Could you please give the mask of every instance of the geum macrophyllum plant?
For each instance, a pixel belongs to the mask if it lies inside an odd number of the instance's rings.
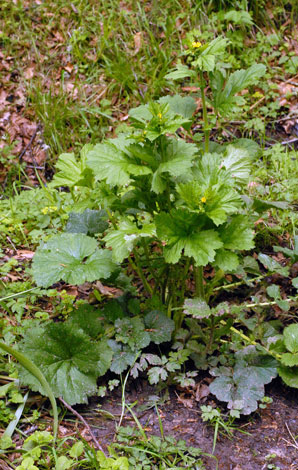
[[[195,144],[186,141],[175,134],[180,129],[190,130],[192,115],[197,105],[192,98],[179,96],[161,98],[159,101],[130,110],[130,132],[83,150],[84,164],[76,162],[82,173],[89,175],[88,181],[78,171],[77,186],[88,186],[92,180],[92,186],[97,192],[102,207],[108,215],[109,225],[99,243],[101,246],[98,250],[95,241],[84,234],[66,233],[55,236],[38,249],[33,261],[33,274],[38,284],[48,286],[61,279],[75,284],[109,277],[119,264],[128,261],[140,277],[149,296],[158,296],[171,314],[171,309],[183,305],[186,282],[192,270],[195,276],[196,296],[204,299],[203,267],[210,263],[220,271],[219,277],[222,277],[223,272],[235,270],[238,265],[237,251],[250,249],[253,247],[253,230],[241,194],[249,178],[252,157],[247,150],[238,147],[238,143],[220,148],[218,153],[202,153]],[[65,168],[61,162],[70,156],[62,155],[57,166],[64,169],[54,177],[53,185],[63,179],[61,173]]]

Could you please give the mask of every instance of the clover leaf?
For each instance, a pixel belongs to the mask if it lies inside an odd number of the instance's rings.
[[[26,336],[20,344],[20,348],[42,371],[51,387],[53,392],[56,397],[62,396],[69,404],[83,403],[87,403],[87,397],[96,392],[96,381],[98,377],[104,375],[109,368],[112,356],[112,352],[105,340],[98,343],[92,342],[89,336],[84,333],[78,326],[70,322],[64,323],[53,323],[49,324],[44,327],[36,327],[27,331]],[[44,393],[40,385],[31,374],[19,366],[19,373],[21,381],[30,386],[33,390]]]
[[[103,278],[108,278],[116,267],[112,260],[112,255],[110,251],[106,250],[98,249],[96,240],[83,234],[69,234],[65,233],[56,235],[41,245],[37,250],[33,260],[33,276],[38,286],[47,287],[61,280],[77,285],[82,284],[87,281],[91,282]]]

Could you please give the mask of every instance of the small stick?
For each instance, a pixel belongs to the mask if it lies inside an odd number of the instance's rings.
[[[23,149],[18,158],[19,158],[20,161],[21,159],[27,151],[31,146],[38,132],[41,128],[41,126],[42,125],[38,124],[33,134],[30,139],[30,140],[24,149]]]
[[[99,443],[89,425],[83,417],[82,415],[81,415],[75,410],[61,397],[59,397],[59,399],[67,409],[75,415],[84,425],[87,429],[97,449],[98,448],[107,458],[107,456],[103,449]]]

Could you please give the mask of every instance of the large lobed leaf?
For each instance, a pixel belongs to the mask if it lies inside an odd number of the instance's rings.
[[[32,267],[34,279],[38,286],[47,287],[61,280],[73,284],[82,284],[87,281],[91,282],[96,280],[108,278],[116,267],[112,260],[112,253],[108,250],[98,249],[96,240],[83,234],[77,234],[65,233],[54,236],[38,248],[33,259],[33,263]]]
[[[83,147],[81,151],[80,158],[76,159],[74,153],[64,154],[60,155],[56,164],[57,172],[56,172],[52,181],[50,184],[51,187],[57,187],[66,186],[70,187],[77,186],[84,186],[92,188],[93,186],[93,174],[86,164],[86,159],[87,153],[94,147],[90,144],[88,144]]]
[[[220,248],[223,244],[215,230],[202,230],[200,226],[200,217],[182,209],[172,210],[170,214],[162,213],[156,216],[155,219],[158,237],[165,241],[164,254],[166,262],[171,263],[177,263],[181,257],[183,249],[185,255],[194,259],[197,266],[203,266],[213,261],[215,257],[216,249]]]
[[[69,322],[65,323],[52,323],[47,325],[43,328],[37,327],[27,331],[25,339],[20,344],[20,348],[42,371],[50,385],[56,397],[62,396],[69,404],[83,403],[87,403],[87,397],[95,393],[97,386],[96,381],[98,377],[105,374],[111,364],[112,352],[105,341],[99,343],[95,343],[91,341],[89,336],[84,333],[76,324]],[[40,385],[32,375],[19,366],[19,373],[21,381],[29,386],[34,390],[44,393]]]

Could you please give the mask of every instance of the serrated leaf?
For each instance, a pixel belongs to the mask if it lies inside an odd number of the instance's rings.
[[[179,139],[168,139],[163,158],[163,162],[159,164],[157,171],[155,172],[153,176],[151,189],[157,194],[163,192],[167,187],[169,183],[167,178],[163,179],[162,174],[167,172],[175,178],[187,175],[193,164],[194,156],[197,152],[197,148],[195,144],[191,144]]]
[[[248,220],[246,216],[240,215],[232,216],[230,220],[226,223],[218,228],[219,235],[223,243],[223,247],[227,249],[238,250],[248,250],[254,248],[254,233]]]
[[[128,367],[132,366],[137,356],[136,352],[131,350],[128,346],[120,344],[113,340],[109,340],[108,343],[113,352],[113,357],[112,362],[110,368],[111,371],[117,374],[120,374],[125,371]]]
[[[120,220],[118,229],[111,229],[104,239],[107,246],[112,248],[113,252],[113,257],[116,261],[121,262],[128,257],[137,241],[145,237],[153,237],[155,234],[155,228],[154,224],[144,224],[142,228],[138,228],[136,224],[131,220],[127,218]]]
[[[151,341],[157,344],[164,342],[170,341],[175,327],[174,321],[158,310],[155,310],[148,313],[144,318],[145,326],[150,336]]]
[[[221,158],[220,165],[223,169],[224,168],[231,174],[234,181],[240,184],[247,184],[250,174],[252,164],[252,160],[247,150],[242,148],[243,149],[230,145],[229,145],[226,150],[225,154],[223,158]]]
[[[237,255],[236,254],[226,250],[222,249],[221,249],[217,251],[215,259],[214,264],[221,269],[226,272],[232,272],[236,270],[239,264],[239,260]]]
[[[172,96],[168,95],[163,97],[159,99],[159,103],[166,103],[169,105],[169,109],[175,114],[178,114],[188,119],[192,117],[197,107],[196,101],[192,97],[188,96],[183,97],[179,95]]]
[[[293,367],[281,366],[278,368],[278,372],[280,376],[285,383],[287,385],[293,388],[298,388],[298,367]]]
[[[106,211],[102,210],[93,210],[87,209],[82,213],[77,213],[71,212],[66,226],[66,231],[70,233],[77,233],[92,234],[101,233],[105,231],[108,226],[107,218],[108,218]]]
[[[96,338],[99,334],[104,332],[103,321],[103,316],[101,311],[97,309],[93,306],[88,304],[81,304],[76,310],[72,311],[70,316],[68,322],[77,325],[77,327],[82,329],[86,334],[92,338]]]
[[[66,186],[70,187],[77,186],[84,186],[92,188],[94,178],[93,173],[90,168],[87,167],[86,162],[86,156],[87,152],[93,148],[93,145],[87,143],[82,149],[80,158],[76,159],[74,153],[64,154],[60,155],[56,164],[57,171],[54,176],[53,180],[51,181],[50,186],[55,188],[56,187]]]
[[[229,77],[223,90],[217,90],[214,94],[214,99],[213,104],[216,109],[225,115],[235,111],[240,103],[240,97],[236,96],[237,92],[238,93],[252,84],[256,84],[260,78],[264,75],[266,71],[266,67],[262,64],[254,64],[247,69],[243,69],[233,72]]]
[[[83,234],[67,234],[65,233],[54,236],[38,248],[33,259],[32,271],[35,282],[39,286],[47,287],[61,280],[74,284],[80,285],[87,281],[91,282],[96,280],[108,278],[116,267],[112,260],[112,253],[108,250],[98,249],[96,240]]]
[[[283,334],[284,339],[284,343],[287,349],[292,353],[298,353],[298,324],[291,324],[284,329]]]
[[[20,348],[42,371],[50,385],[53,392],[56,397],[61,396],[70,404],[83,403],[87,403],[87,397],[96,392],[96,379],[107,371],[111,362],[112,352],[105,341],[98,343],[93,343],[87,335],[80,329],[75,324],[67,323],[52,323],[47,325],[43,328],[37,327],[31,329],[27,331],[25,339],[20,344]],[[20,379],[34,390],[37,390],[43,393],[40,385],[32,375],[20,367]]]
[[[88,153],[87,160],[88,165],[93,169],[95,176],[98,180],[106,180],[106,182],[112,186],[119,185],[124,185],[129,183],[132,175],[134,176],[147,175],[153,172],[151,169],[140,161],[136,160],[129,152],[129,145],[133,143],[130,139],[120,136],[104,143],[95,145],[93,149]]]
[[[298,366],[298,353],[293,353],[295,354],[289,353],[285,353],[281,355],[281,359],[280,360],[283,365],[291,367]]]
[[[164,254],[166,262],[171,263],[177,263],[184,249],[184,256],[193,257],[197,266],[205,265],[214,260],[215,254],[215,250],[221,247],[222,243],[219,238],[217,233],[213,230],[200,230],[200,222],[198,216],[181,209],[173,210],[170,214],[162,213],[156,216],[155,219],[158,237],[166,242],[164,249]]]
[[[184,303],[184,308],[183,312],[184,314],[192,316],[194,318],[200,319],[207,318],[211,315],[211,310],[207,303],[204,301],[198,298],[193,298],[191,299],[186,299]]]

